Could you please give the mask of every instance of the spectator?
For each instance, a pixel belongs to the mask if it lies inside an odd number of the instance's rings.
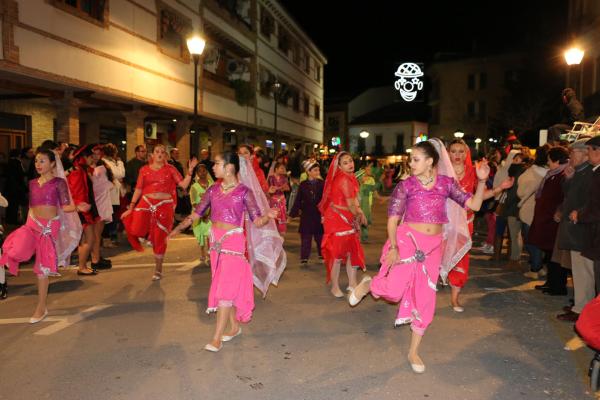
[[[558,320],[571,321],[576,321],[584,306],[595,297],[593,260],[582,256],[581,252],[584,248],[587,232],[586,226],[581,224],[572,224],[569,220],[569,216],[572,211],[579,209],[585,204],[586,196],[592,182],[592,167],[588,161],[588,153],[586,145],[587,139],[583,139],[571,144],[569,152],[569,166],[565,170],[565,180],[563,184],[564,199],[560,209],[557,213],[556,220],[560,221],[557,237],[559,249],[570,251],[574,290],[574,306],[563,314],[557,316]]]
[[[552,259],[558,225],[555,219],[555,214],[563,200],[562,183],[564,179],[564,171],[568,164],[568,151],[561,147],[553,147],[548,152],[548,163],[549,169],[535,195],[535,204],[533,221],[528,233],[528,243],[544,251],[548,265],[548,275],[545,287],[541,287],[544,293],[552,295],[567,295],[566,285],[567,270],[558,263]]]
[[[215,163],[210,160],[210,155],[208,150],[203,148],[200,152],[200,158],[199,163],[205,165],[205,166],[213,181],[217,180],[216,179],[213,169],[214,164]]]
[[[529,264],[531,269],[523,275],[527,277],[538,280],[543,266],[542,262],[543,254],[541,250],[534,246],[528,244],[527,239],[530,227],[533,221],[535,205],[535,194],[548,170],[546,167],[547,161],[547,151],[550,146],[542,146],[537,149],[533,165],[529,168],[518,178],[517,185],[517,195],[520,199],[518,204],[519,210],[519,218],[522,223],[523,236],[526,248],[530,256]]]
[[[548,142],[555,143],[560,141],[560,135],[571,129],[576,121],[584,121],[584,109],[582,105],[576,97],[576,92],[571,88],[565,88],[562,93],[562,99],[564,106],[562,110],[561,121],[557,124],[550,127],[548,133]]]
[[[118,230],[119,226],[121,198],[125,195],[125,191],[123,187],[123,181],[126,175],[125,167],[123,162],[118,156],[118,148],[112,143],[108,143],[102,147],[102,151],[104,154],[103,160],[107,168],[111,170],[112,174],[112,183],[113,185],[110,192],[110,196],[113,212],[113,217],[112,222],[106,224],[106,228],[103,234],[104,240],[105,247],[114,247],[118,241]]]
[[[132,191],[135,186],[137,182],[139,171],[143,166],[147,164],[147,148],[143,145],[139,145],[135,147],[135,157],[128,161],[126,165],[125,181]]]
[[[7,179],[5,192],[4,194],[9,203],[6,212],[6,223],[16,225],[23,223],[26,216],[25,211],[28,202],[27,193],[28,190],[27,185],[25,171],[21,162],[19,149],[12,149],[9,153],[9,158],[6,170]]]
[[[175,216],[176,220],[181,220],[191,213],[191,204],[189,196],[187,189],[184,189],[178,186],[177,189],[177,202],[175,212]],[[168,163],[175,167],[182,177],[185,175],[182,164],[179,161],[180,152],[178,148],[173,148],[170,152],[170,158],[168,161]]]
[[[508,223],[507,217],[503,211],[506,196],[504,191],[497,195],[498,204],[495,210],[496,216],[494,246],[494,252],[493,259],[499,261],[501,257],[503,244],[503,239]],[[492,187],[498,187],[502,182],[508,178],[508,173],[509,169],[512,164],[515,156],[521,152],[516,149],[512,149],[508,154],[505,160],[500,163],[494,178]]]

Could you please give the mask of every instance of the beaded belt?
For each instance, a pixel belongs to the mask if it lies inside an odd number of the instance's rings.
[[[236,251],[222,248],[223,243],[226,238],[236,233],[242,233],[244,232],[243,228],[239,227],[238,228],[234,228],[224,233],[222,237],[218,240],[211,240],[211,245],[208,251],[216,251],[217,255],[216,265],[218,268],[219,264],[220,255],[224,254],[236,256],[246,259],[245,254],[241,252]],[[211,234],[212,237],[212,231]]]
[[[155,204],[152,204],[145,195],[141,197],[149,206],[148,208],[144,208],[138,207],[134,208],[135,211],[149,211],[155,219],[156,225],[162,230],[169,235],[168,229],[164,225],[163,226],[155,215],[158,208],[164,204],[173,203],[173,199],[165,199]]]

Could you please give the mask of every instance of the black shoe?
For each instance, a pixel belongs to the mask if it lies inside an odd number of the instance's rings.
[[[543,290],[550,289],[550,287],[547,282],[541,285],[535,285],[535,289],[538,290]]]
[[[99,262],[96,264],[108,265],[112,266],[112,261],[109,259],[107,259],[100,257]]]
[[[0,299],[2,299],[3,300],[7,298],[7,282],[0,284]]]
[[[98,270],[102,270],[111,269],[113,265],[109,264],[101,263],[102,262],[94,263],[92,261],[91,265],[91,269],[95,271]]]
[[[77,271],[77,275],[97,275],[97,271],[92,269],[91,271],[87,272],[83,272],[80,270]]]

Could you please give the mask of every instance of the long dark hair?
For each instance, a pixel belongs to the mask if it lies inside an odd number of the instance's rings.
[[[434,167],[438,164],[439,160],[439,155],[435,147],[428,141],[421,141],[413,146],[414,149],[418,149],[422,151],[425,155],[433,160],[432,167]]]
[[[224,161],[224,166],[228,166],[226,165],[231,164],[234,166],[236,174],[239,172],[240,167],[240,163],[238,154],[235,152],[228,152],[230,151],[222,153],[222,157]]]

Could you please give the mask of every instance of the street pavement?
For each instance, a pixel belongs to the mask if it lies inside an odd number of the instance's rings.
[[[436,315],[423,341],[421,355],[427,367],[425,374],[414,375],[405,357],[411,335],[408,327],[393,328],[397,307],[368,297],[354,309],[344,300],[333,298],[326,287],[324,266],[316,260],[306,268],[299,268],[299,238],[296,221],[290,225],[285,244],[289,263],[278,287],[272,287],[264,300],[256,291],[256,308],[252,322],[244,326],[242,335],[225,344],[218,354],[202,350],[214,330],[215,316],[205,314],[211,269],[198,265],[198,253],[194,238],[183,234],[170,243],[165,260],[165,278],[159,282],[152,282],[152,257],[150,249],[141,254],[123,248],[106,250],[106,255],[112,255],[114,268],[93,277],[79,277],[74,269],[63,270],[63,277],[51,279],[47,320],[34,325],[26,323],[36,304],[35,278],[27,267],[20,276],[9,280],[9,298],[0,304],[0,399],[402,399],[591,399],[586,369],[593,354],[586,348],[570,352],[563,350],[564,343],[574,336],[572,325],[554,319],[568,298],[545,296],[533,289],[534,282],[485,259],[489,258],[474,252],[469,283],[463,292],[464,314],[454,313],[449,305],[449,289],[439,291]],[[369,243],[364,246],[370,275],[375,273],[385,233],[385,205],[376,204]]]

